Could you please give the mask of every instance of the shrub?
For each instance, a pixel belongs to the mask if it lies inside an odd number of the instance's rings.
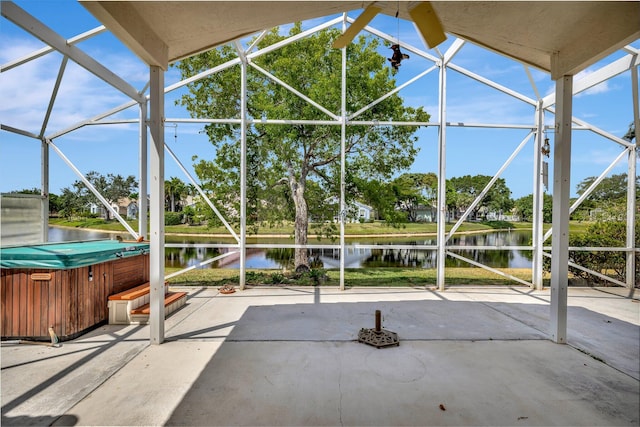
[[[569,246],[582,247],[626,247],[626,222],[604,221],[591,224],[583,234],[571,235],[569,241]],[[625,252],[601,251],[572,251],[569,255],[569,260],[574,263],[586,268],[608,276],[623,282],[626,280],[626,256]],[[594,284],[605,285],[610,285],[610,282],[584,271],[569,266],[569,271],[576,277],[584,279]],[[544,265],[545,271],[550,271],[552,261],[545,257]],[[640,228],[636,227],[635,246],[640,243]],[[636,277],[638,277],[640,256],[636,256]]]
[[[180,225],[181,223],[182,218],[182,214],[177,212],[165,212],[165,225]]]
[[[285,283],[287,279],[286,278],[284,274],[277,272],[279,273],[272,273],[270,279],[272,284],[281,284]]]
[[[313,281],[314,285],[320,285],[325,281],[329,278],[328,277],[326,273],[326,270],[322,268],[319,268],[315,269],[311,269],[308,274]]]

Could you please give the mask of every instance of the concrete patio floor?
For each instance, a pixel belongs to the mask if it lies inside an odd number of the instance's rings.
[[[223,296],[211,288],[188,288],[188,304],[165,321],[166,343],[150,347],[148,326],[103,326],[58,348],[35,345],[3,345],[1,377],[2,425],[481,425],[640,425],[640,303],[623,288],[569,288],[568,345],[558,345],[548,340],[549,312],[549,290],[533,291],[524,287],[452,287],[443,292],[411,288],[354,288],[342,292],[334,288],[294,288],[258,287]],[[356,342],[359,328],[373,328],[375,309],[382,310],[384,328],[398,333],[400,346],[380,349]]]

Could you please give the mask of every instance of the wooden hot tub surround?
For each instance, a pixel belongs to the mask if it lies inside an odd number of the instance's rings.
[[[148,244],[136,244],[134,251],[128,244],[112,241],[104,241],[97,250],[101,253],[97,256],[85,253],[74,260],[64,261],[56,268],[27,268],[28,262],[22,268],[17,261],[12,263],[5,259],[11,248],[2,248],[1,289],[1,328],[2,339],[27,339],[50,340],[48,329],[51,325],[61,341],[72,339],[108,321],[108,296],[141,285],[149,280],[149,265]],[[79,259],[81,264],[98,261],[89,265],[73,266]],[[85,249],[81,246],[86,242],[78,242],[79,247]],[[55,244],[42,246],[54,248]],[[109,249],[113,254],[106,254]]]

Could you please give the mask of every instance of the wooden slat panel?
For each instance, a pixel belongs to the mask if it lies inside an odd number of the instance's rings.
[[[17,336],[19,333],[19,311],[20,303],[19,299],[20,291],[20,282],[23,272],[19,272],[14,278],[12,297],[12,305],[13,309],[12,318],[12,333]]]
[[[148,277],[148,268],[145,268],[145,261],[148,261],[148,255],[138,255],[113,261],[113,280],[114,286],[113,293],[117,293],[139,284],[146,282],[145,277]]]
[[[48,313],[47,323],[47,327],[53,326],[57,333],[59,331],[58,326],[56,321],[55,314],[56,306],[55,302],[56,296],[56,283],[60,280],[60,276],[66,272],[60,271],[55,273],[55,275],[52,281],[50,281],[48,292],[48,302],[47,309]]]
[[[81,271],[77,271],[74,278],[75,280],[71,281],[68,290],[68,297],[71,302],[70,305],[71,310],[67,315],[67,319],[69,319],[67,330],[67,334],[74,334],[80,330],[80,314],[83,313],[83,301],[84,295],[83,290],[88,280],[87,273],[88,275],[88,267],[84,267]]]
[[[12,297],[14,284],[13,283],[15,274],[4,270],[0,270],[2,273],[2,284],[1,282],[2,290],[2,336],[12,336],[12,325],[13,303]]]
[[[67,333],[67,321],[65,313],[70,309],[67,303],[67,298],[66,285],[71,279],[72,281],[74,275],[71,270],[65,270],[61,276],[61,280],[56,283],[56,287],[55,316],[58,327],[55,331],[60,336],[65,336]]]
[[[64,270],[58,277],[55,284],[55,293],[53,317],[54,317],[54,325],[57,325],[56,331],[59,331],[58,334],[64,336],[66,332],[64,317],[62,317],[62,302],[64,298],[62,287],[62,283],[69,280],[69,270]]]
[[[62,288],[63,292],[63,310],[60,314],[64,322],[64,326],[61,333],[64,337],[74,333],[77,326],[78,305],[77,294],[77,288],[79,279],[80,269],[74,269],[69,271],[69,278],[67,282],[63,284]]]
[[[94,304],[94,311],[95,315],[94,319],[94,323],[97,323],[108,320],[107,298],[109,294],[109,290],[107,283],[110,279],[109,271],[111,263],[105,263],[101,265],[101,274],[98,282],[99,286],[96,289]]]
[[[143,270],[144,276],[142,282],[148,282],[150,279],[150,258],[148,254],[143,256],[143,263],[144,265]]]
[[[0,269],[0,336],[7,336],[6,332],[7,322],[7,318],[6,318],[8,310],[6,302],[6,297],[8,285],[8,281],[9,277],[5,269]]]
[[[105,263],[104,266],[105,275],[104,276],[102,289],[101,296],[100,306],[102,311],[100,317],[101,321],[104,320],[108,320],[108,307],[107,300],[108,296],[112,293],[113,288],[113,284],[112,280],[113,276],[113,263]]]
[[[31,279],[31,275],[29,273],[26,277],[26,301],[27,313],[25,327],[26,325],[26,336],[34,336],[34,320],[36,308],[34,304],[34,284]]]
[[[87,314],[86,300],[86,296],[90,282],[89,281],[89,266],[78,270],[74,288],[76,303],[76,309],[73,317],[75,321],[73,327],[73,331],[74,333],[82,329],[86,319]],[[93,271],[93,266],[91,266],[91,270]]]
[[[79,329],[79,316],[82,309],[82,302],[80,292],[83,287],[83,285],[87,280],[87,266],[81,271],[77,271],[72,281],[69,282],[67,297],[69,300],[69,307],[70,309],[66,316],[68,320],[66,329],[66,333],[69,335],[76,333]]]
[[[19,293],[18,303],[20,308],[18,318],[18,334],[21,336],[27,336],[26,319],[29,314],[30,309],[26,306],[27,298],[27,294],[26,290],[27,286],[28,276],[26,273],[20,274]]]
[[[87,328],[93,324],[93,306],[92,301],[94,284],[96,279],[95,278],[96,273],[99,268],[99,265],[91,266],[92,276],[91,280],[89,280],[88,271],[86,276],[83,276],[78,282],[78,323],[77,325],[79,331]]]
[[[41,287],[47,285],[48,281],[42,281],[32,280],[33,305],[33,318],[32,320],[33,336],[41,336],[40,325],[40,319],[42,311],[41,302]]]
[[[20,307],[20,300],[19,302],[20,294],[20,283],[22,272],[14,277],[14,280],[12,296],[12,307]],[[19,318],[20,314],[18,309],[14,309],[12,313],[12,330],[15,335],[19,335],[19,330],[20,320]]]
[[[84,329],[93,325],[95,316],[94,309],[94,301],[96,297],[96,287],[98,287],[101,273],[101,264],[93,265],[93,276],[91,281],[87,281],[87,285],[84,289],[83,305],[84,307],[84,316],[79,318],[79,322],[80,328]]]
[[[105,264],[100,265],[100,274],[96,277],[94,277],[94,281],[93,290],[94,288],[93,297],[91,303],[92,304],[93,320],[94,324],[100,322],[101,310],[99,304],[102,298],[104,291],[105,269]]]
[[[41,286],[40,292],[41,296],[41,304],[40,327],[40,336],[45,335],[48,331],[49,321],[48,323],[49,309],[49,303],[50,305],[49,296],[49,288],[53,280],[55,282],[58,272],[52,272],[52,276],[51,281],[47,282],[46,286]]]

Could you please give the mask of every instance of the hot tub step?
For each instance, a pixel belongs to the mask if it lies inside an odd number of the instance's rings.
[[[187,296],[187,292],[168,292],[165,296],[164,304],[165,308],[165,317],[168,316],[186,304]],[[150,304],[148,303],[130,311],[131,324],[146,324],[149,322],[150,308]]]
[[[109,324],[131,324],[131,311],[147,304],[150,300],[150,283],[148,282],[116,294],[113,294],[108,297]],[[165,281],[165,294],[169,292],[168,283]]]

